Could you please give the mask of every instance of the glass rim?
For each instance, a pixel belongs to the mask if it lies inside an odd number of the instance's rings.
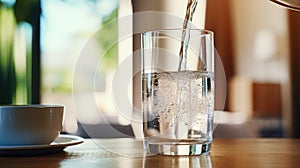
[[[202,36],[213,35],[214,33],[213,31],[206,29],[193,28],[189,29],[185,28],[186,29],[182,28],[168,28],[166,29],[155,29],[143,32],[140,34],[145,35],[151,33],[161,33],[171,31],[177,31],[190,30],[203,33],[203,34],[200,35]]]

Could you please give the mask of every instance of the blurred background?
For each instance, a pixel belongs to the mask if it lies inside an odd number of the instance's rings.
[[[64,104],[66,113],[65,118],[64,131],[70,133],[88,137],[87,132],[96,132],[94,136],[101,137],[122,137],[133,136],[133,131],[129,122],[123,119],[118,112],[112,99],[112,88],[113,76],[122,59],[131,54],[134,48],[132,44],[132,37],[128,37],[120,43],[114,43],[119,40],[118,35],[122,29],[132,31],[132,20],[128,19],[128,25],[118,25],[116,19],[126,16],[130,16],[136,10],[132,4],[138,2],[127,0],[0,0],[0,104],[18,104],[49,103]],[[299,82],[300,68],[300,32],[299,13],[278,6],[267,0],[254,0],[250,1],[232,0],[207,0],[206,11],[205,28],[215,32],[215,46],[221,58],[225,70],[227,85],[227,95],[224,111],[223,120],[216,129],[215,136],[228,138],[241,137],[300,137],[300,126],[298,120],[300,120],[300,105],[298,101],[300,97]],[[74,73],[79,56],[85,46],[95,34],[94,49],[105,51],[101,67],[94,76],[97,86],[93,89],[97,108],[78,112],[74,103],[73,90]],[[163,11],[173,6],[172,10],[177,9],[177,4],[169,0],[161,1],[155,0],[140,10]],[[106,122],[95,119],[100,112]],[[127,73],[133,73],[130,67]],[[181,0],[185,5],[187,0]],[[101,33],[95,33],[101,28]]]

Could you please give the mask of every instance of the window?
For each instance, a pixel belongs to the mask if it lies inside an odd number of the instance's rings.
[[[118,24],[108,24],[118,17],[118,0],[41,0],[42,13],[41,22],[41,63],[42,71],[41,75],[42,83],[42,103],[56,103],[65,105],[65,123],[64,128],[66,132],[75,133],[77,130],[77,117],[82,123],[91,124],[97,124],[101,122],[97,117],[99,112],[106,116],[109,122],[118,122],[117,118],[118,116],[117,112],[110,97],[112,96],[111,87],[114,73],[117,68],[118,62],[118,50],[117,43],[109,45],[115,41],[118,42]],[[94,96],[97,105],[96,109],[89,105],[92,102],[85,98],[84,92],[80,96],[85,109],[78,109],[75,104],[73,95],[74,77],[79,74],[74,74],[78,64],[96,64],[89,59],[89,56],[81,60],[87,52],[96,53],[99,51],[105,51],[101,65],[95,72],[94,76],[87,76],[91,74],[84,69],[78,70],[83,74],[79,85],[90,85],[85,79],[86,78],[95,80]],[[98,31],[101,27],[101,32]]]

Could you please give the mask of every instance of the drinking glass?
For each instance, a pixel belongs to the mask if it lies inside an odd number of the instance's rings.
[[[149,154],[178,155],[198,155],[209,152],[211,148],[213,125],[214,99],[214,51],[213,32],[207,30],[195,29],[167,29],[163,30],[155,30],[142,33],[142,102],[143,124],[143,134],[145,151]]]

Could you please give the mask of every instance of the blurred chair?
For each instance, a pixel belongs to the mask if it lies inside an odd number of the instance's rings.
[[[255,125],[256,128],[260,137],[283,137],[282,118],[281,114],[282,110],[281,89],[281,84],[273,82],[261,82],[255,81],[245,78],[238,77],[234,77],[229,83],[229,90],[230,94],[229,101],[229,111],[239,111],[243,112],[248,116],[248,120]]]

